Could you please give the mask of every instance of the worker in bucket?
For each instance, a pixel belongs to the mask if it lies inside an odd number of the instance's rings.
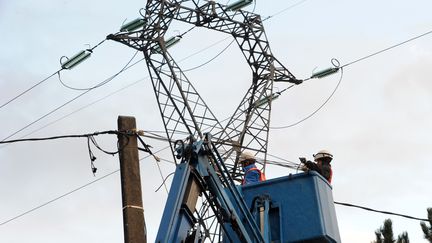
[[[302,169],[303,171],[307,171],[311,170],[316,171],[324,177],[330,184],[332,180],[332,174],[331,162],[333,158],[333,155],[327,150],[320,150],[319,152],[313,155],[314,159],[315,162],[310,161],[306,161],[306,159],[304,158],[300,158],[300,160],[303,164]]]
[[[256,162],[255,156],[250,152],[243,152],[240,156],[239,161],[243,168],[244,173],[244,178],[242,182],[242,185],[246,185],[252,183],[254,183],[267,180],[266,179],[264,173],[257,168],[255,164]]]

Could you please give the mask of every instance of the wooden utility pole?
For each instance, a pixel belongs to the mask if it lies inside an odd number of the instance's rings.
[[[140,170],[138,154],[137,138],[134,136],[128,136],[120,134],[118,138],[120,152],[119,153],[121,178],[123,212],[124,234],[124,243],[146,243],[146,229],[144,217],[140,176]],[[134,117],[120,116],[118,118],[118,131],[121,132],[136,131],[136,122]]]

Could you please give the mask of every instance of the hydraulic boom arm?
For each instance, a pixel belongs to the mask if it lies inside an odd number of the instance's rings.
[[[194,142],[192,141],[187,145],[180,144],[177,148],[178,156],[182,156],[182,163],[177,167],[161,222],[156,241],[165,243],[172,242],[203,242],[207,237],[213,242],[235,242],[264,242],[258,227],[230,177],[218,176],[217,170],[222,171],[227,170],[223,162],[215,147],[211,142],[210,136],[206,134],[205,140]],[[197,199],[201,194],[207,199],[206,202],[211,204],[210,207],[214,214],[218,224],[207,225],[203,225],[203,219],[199,217],[203,213],[195,213],[195,208],[197,208]],[[219,235],[211,235],[214,230],[210,227],[215,227],[220,226]]]

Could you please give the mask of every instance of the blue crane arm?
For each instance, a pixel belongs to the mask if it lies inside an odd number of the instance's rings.
[[[207,238],[211,238],[212,227],[219,227],[219,239],[223,238],[224,242],[264,242],[259,229],[233,182],[227,173],[222,173],[227,171],[220,156],[212,144],[210,140],[196,142],[192,144],[184,150],[189,149],[188,156],[182,157],[182,163],[178,165],[172,183],[160,225],[157,237],[156,242],[166,243],[175,242],[202,242]],[[200,196],[205,197],[205,203],[210,204],[210,207],[217,223],[212,226],[202,224],[205,221],[200,217],[200,213],[196,212],[198,197]]]

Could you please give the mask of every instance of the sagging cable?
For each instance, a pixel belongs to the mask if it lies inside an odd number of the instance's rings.
[[[151,146],[146,144],[140,136],[144,136],[144,131],[142,130],[138,130],[140,131],[135,131],[135,134],[138,139],[139,140],[143,147],[144,148],[140,148],[138,147],[139,150],[145,152],[149,153],[157,162],[160,162],[160,158],[153,153],[150,148],[151,148]]]

